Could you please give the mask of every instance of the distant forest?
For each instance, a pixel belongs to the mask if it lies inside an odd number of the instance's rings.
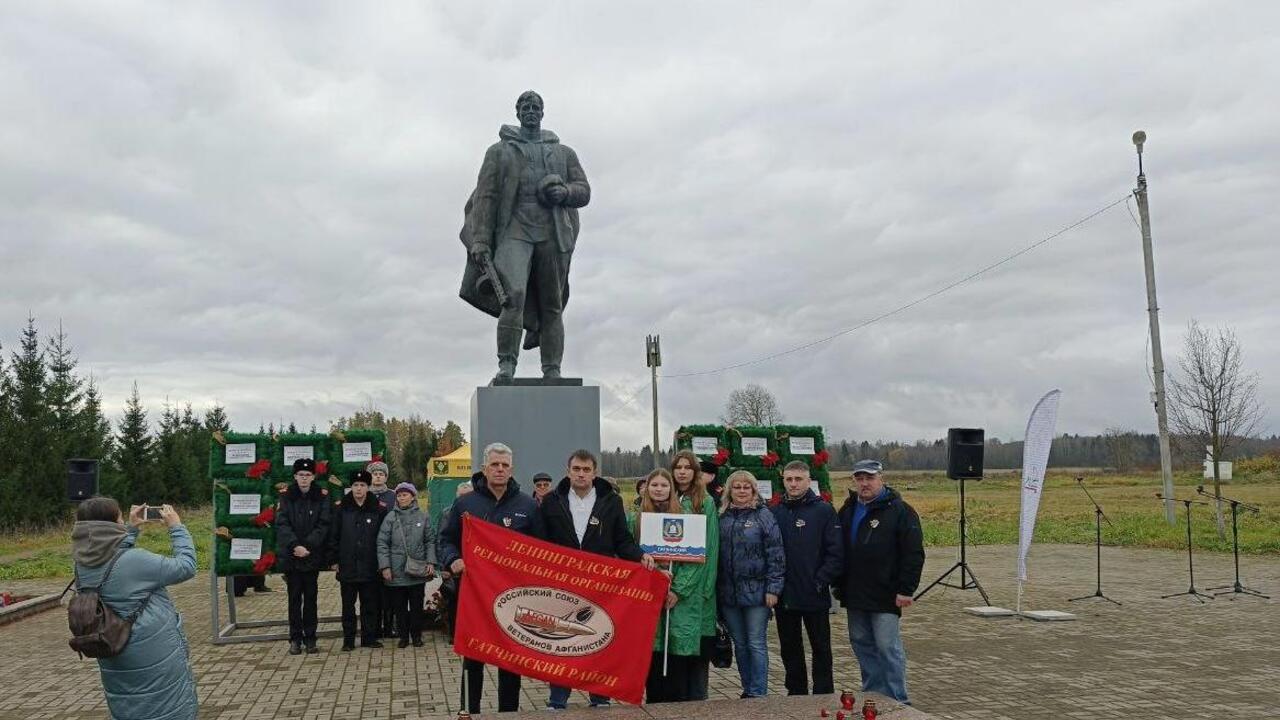
[[[1109,468],[1121,471],[1159,469],[1158,435],[1123,431],[1110,431],[1101,435],[1062,434],[1054,439],[1049,462],[1050,468],[1065,467]],[[914,442],[837,440],[827,442],[831,470],[849,470],[858,459],[881,459],[889,470],[945,470],[947,451],[945,437],[934,440],[919,440]],[[619,448],[603,452],[602,463],[604,475],[630,477],[642,476],[656,465],[652,449],[647,445],[637,451]],[[1018,469],[1022,465],[1023,442],[989,438],[986,442],[984,463],[987,469]],[[1280,436],[1242,440],[1224,461],[1280,452]],[[1183,468],[1199,467],[1204,455],[1203,448],[1192,447],[1186,441],[1174,443],[1174,465]],[[670,451],[658,452],[657,464],[664,466],[669,462]]]

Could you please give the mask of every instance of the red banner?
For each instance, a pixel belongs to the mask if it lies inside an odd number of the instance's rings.
[[[458,654],[525,676],[639,705],[642,701],[658,618],[669,588],[669,579],[660,572],[646,570],[638,564],[555,545],[464,515],[462,556],[466,565],[459,597],[454,649]]]

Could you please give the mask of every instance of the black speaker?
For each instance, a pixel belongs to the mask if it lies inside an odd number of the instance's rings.
[[[67,497],[70,502],[79,502],[97,494],[99,477],[99,461],[95,459],[70,459],[66,461],[67,467]]]
[[[985,431],[980,428],[949,428],[948,435],[947,475],[950,479],[981,479],[983,474]]]

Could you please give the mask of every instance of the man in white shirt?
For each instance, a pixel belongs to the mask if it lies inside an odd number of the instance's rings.
[[[556,488],[545,496],[536,513],[533,535],[559,545],[605,556],[640,562],[648,569],[654,569],[653,558],[643,553],[628,528],[622,499],[611,483],[597,475],[598,462],[589,450],[581,449],[574,452],[568,460],[567,475]],[[571,689],[552,685],[547,706],[554,709],[565,709]],[[607,697],[590,695],[591,706],[608,705],[610,701]]]

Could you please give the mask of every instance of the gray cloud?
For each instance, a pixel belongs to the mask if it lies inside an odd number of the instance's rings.
[[[1277,86],[1276,9],[1264,5],[1176,6],[1155,2],[1024,8],[972,3],[952,8],[816,3],[769,8],[710,2],[666,14],[645,3],[555,3],[534,19],[514,5],[387,3],[358,11],[348,4],[175,6],[166,4],[30,6],[7,11],[0,29],[0,219],[4,231],[0,323],[7,348],[29,310],[48,328],[60,317],[114,412],[136,379],[147,401],[225,402],[241,427],[281,418],[309,426],[375,401],[389,412],[465,422],[470,392],[493,372],[492,324],[455,297],[464,254],[456,235],[481,156],[524,88],[547,97],[547,124],[579,152],[594,188],[574,269],[566,369],[604,387],[605,445],[638,445],[650,435],[642,336],[660,331],[671,376],[731,365],[819,339],[925,295],[1121,197],[1133,187],[1132,130],[1145,127],[1166,354],[1172,365],[1187,319],[1235,326],[1270,407],[1280,407],[1280,385],[1266,374],[1280,349],[1274,277],[1276,224],[1268,210],[1280,192]],[[983,424],[993,436],[1018,437],[1034,399],[1053,386],[1064,390],[1060,429],[1091,433],[1112,425],[1153,428],[1144,363],[1146,320],[1139,236],[1123,206],[972,283],[824,346],[723,373],[662,380],[663,435],[680,423],[716,418],[729,389],[753,381],[773,389],[789,419],[824,424],[832,436],[908,439],[939,436],[949,425]]]

